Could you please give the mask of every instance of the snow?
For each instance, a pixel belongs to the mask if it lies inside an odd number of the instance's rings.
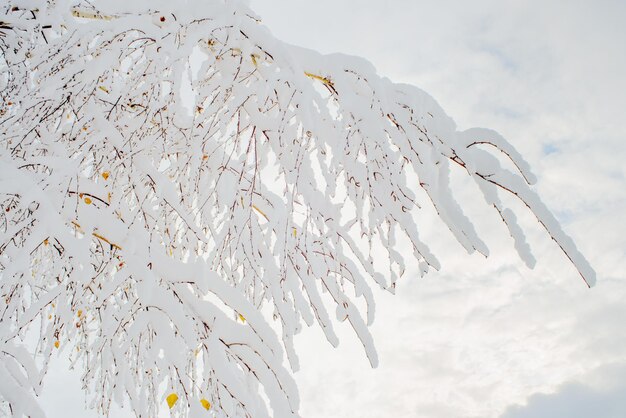
[[[7,325],[1,328],[4,345],[19,341],[35,322],[42,323],[36,348],[16,362],[3,356],[0,364],[11,376],[0,391],[17,415],[41,413],[33,396],[38,386],[32,377],[35,359],[67,344],[84,363],[82,381],[100,412],[107,414],[112,402],[130,404],[135,413],[156,414],[164,388],[180,397],[175,413],[186,414],[191,403],[207,395],[217,412],[234,415],[297,417],[300,400],[291,373],[299,368],[293,340],[303,325],[318,324],[333,347],[339,344],[329,312],[352,327],[372,367],[378,366],[378,356],[368,327],[374,319],[373,285],[392,292],[411,258],[402,254],[401,239],[409,240],[423,275],[441,266],[420,235],[413,217],[425,203],[431,205],[459,243],[469,252],[490,253],[451,187],[450,171],[461,170],[482,189],[488,209],[493,205],[513,236],[516,249],[529,266],[535,262],[513,211],[500,203],[500,194],[515,196],[530,210],[591,286],[595,280],[593,269],[530,187],[535,179],[520,154],[498,134],[481,128],[460,132],[431,96],[419,89],[381,78],[366,60],[341,54],[324,55],[275,40],[241,1],[190,2],[197,12],[172,3],[95,2],[96,7],[40,1],[35,19],[24,9],[8,12],[17,29],[52,21],[45,40],[40,29],[11,31],[5,41],[28,50],[29,60],[9,50],[0,69],[9,83],[2,96],[16,95],[16,103],[1,115],[0,195],[5,227],[0,231],[2,292],[5,298]],[[503,154],[518,171],[506,170],[493,154]],[[271,306],[272,316],[262,314],[265,305]],[[201,49],[204,62],[196,64]],[[417,203],[418,193],[428,201]],[[26,379],[17,364],[28,371]]]

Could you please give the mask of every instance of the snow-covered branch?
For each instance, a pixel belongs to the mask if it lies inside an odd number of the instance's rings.
[[[424,205],[432,205],[466,251],[489,252],[458,202],[448,180],[451,167],[464,171],[482,190],[487,206],[507,224],[521,257],[530,265],[535,262],[514,214],[498,197],[510,193],[526,204],[591,286],[595,273],[528,185],[535,179],[522,158],[499,134],[477,129],[460,132],[432,98],[419,89],[382,79],[367,61],[343,55],[324,55],[278,42],[246,6],[238,1],[174,2],[76,2],[31,0],[27,7],[3,6],[0,17],[2,60],[0,64],[0,372],[10,377],[0,385],[0,397],[15,415],[42,415],[32,397],[38,393],[52,351],[65,350],[84,367],[83,382],[96,407],[106,414],[112,402],[128,400],[137,416],[155,416],[166,392],[174,412],[211,408],[224,416],[298,416],[298,394],[282,353],[293,371],[299,367],[292,341],[303,325],[319,324],[331,344],[337,345],[330,310],[353,327],[373,367],[378,359],[367,326],[375,319],[371,285],[393,291],[409,260],[418,262],[421,275],[441,266],[419,234],[413,215]],[[503,167],[493,153],[508,156],[516,171]],[[30,351],[20,348],[35,332],[37,345]],[[400,242],[410,242],[411,254]]]

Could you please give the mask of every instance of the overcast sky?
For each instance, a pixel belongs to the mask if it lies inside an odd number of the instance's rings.
[[[287,42],[328,53],[339,52],[366,57],[390,80],[414,84],[431,94],[463,130],[476,125],[498,130],[525,155],[538,177],[536,189],[598,272],[598,285],[590,291],[552,242],[530,220],[525,224],[539,264],[529,271],[518,259],[503,227],[479,216],[477,224],[492,252],[490,259],[465,255],[452,238],[425,231],[444,268],[421,280],[410,274],[400,283],[396,296],[378,293],[377,318],[372,330],[380,356],[380,368],[371,370],[357,338],[344,328],[339,349],[330,348],[319,330],[306,331],[297,341],[302,370],[297,373],[304,417],[543,418],[614,418],[626,416],[626,278],[626,142],[626,2],[620,0],[575,1],[571,0],[474,1],[252,0],[251,4],[275,36]],[[52,377],[45,395],[49,398],[67,397],[67,402],[50,402],[51,417],[67,417],[67,409],[54,407],[78,402],[79,397],[68,385],[59,390]]]
[[[531,271],[518,261],[504,230],[494,222],[478,222],[491,248],[493,257],[466,256],[450,237],[431,236],[444,269],[423,279],[408,276],[400,285],[396,296],[378,294],[377,318],[372,331],[380,354],[380,368],[371,371],[357,339],[346,330],[338,350],[328,346],[317,329],[306,334],[299,341],[303,369],[295,375],[300,385],[303,417],[391,417],[614,418],[626,416],[626,261],[626,168],[626,24],[625,1],[513,1],[475,0],[471,1],[251,0],[251,5],[280,40],[325,52],[344,52],[369,59],[381,74],[395,81],[413,84],[430,93],[462,129],[477,126],[497,129],[527,157],[539,179],[536,189],[598,272],[598,285],[590,291],[551,241],[531,222],[526,223],[539,262]]]

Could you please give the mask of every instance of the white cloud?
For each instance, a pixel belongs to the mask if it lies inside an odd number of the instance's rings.
[[[623,350],[626,335],[622,322],[626,312],[623,302],[626,297],[626,227],[622,221],[626,208],[625,129],[626,111],[626,57],[623,53],[625,3],[617,1],[584,2],[558,1],[531,1],[415,2],[252,0],[252,5],[276,35],[287,41],[326,52],[338,51],[366,57],[385,75],[396,81],[413,83],[433,95],[462,128],[484,126],[499,130],[528,158],[539,179],[537,189],[599,273],[598,287],[588,290],[560,252],[530,218],[524,220],[539,263],[532,272],[519,263],[502,227],[480,218],[477,227],[486,234],[493,255],[486,261],[478,256],[464,256],[450,239],[441,239],[432,228],[425,229],[445,269],[422,280],[406,278],[395,296],[378,295],[377,319],[372,331],[380,353],[380,369],[370,370],[355,338],[346,332],[339,350],[328,348],[315,330],[299,339],[303,369],[298,374],[305,417],[381,416],[418,417],[498,417],[514,404],[522,404],[535,393],[551,393],[607,364],[626,366]],[[609,402],[616,398],[588,395]],[[553,413],[550,418],[567,417]]]
[[[511,406],[500,418],[551,418],[555,417],[584,418],[592,417],[603,418],[620,418],[626,416],[626,398],[624,394],[626,390],[626,367],[622,364],[606,366],[592,373],[587,379],[593,380],[589,383],[573,382],[562,385],[555,393],[547,394],[536,394],[531,396],[525,405]]]

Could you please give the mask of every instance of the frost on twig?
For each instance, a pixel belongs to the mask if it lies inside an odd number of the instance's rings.
[[[353,327],[373,367],[378,359],[367,327],[375,318],[371,284],[392,291],[410,261],[422,275],[440,264],[419,235],[413,216],[423,205],[431,205],[466,251],[489,252],[450,189],[449,170],[465,172],[478,186],[495,215],[505,222],[523,259],[530,265],[535,262],[514,213],[499,197],[509,194],[523,202],[570,259],[590,286],[595,273],[529,186],[535,179],[518,152],[495,132],[477,129],[460,132],[431,97],[418,89],[381,78],[365,60],[341,55],[326,56],[276,41],[248,8],[238,1],[209,1],[180,6],[178,2],[96,1],[70,5],[64,1],[31,0],[27,8],[2,6],[0,81],[0,375],[0,406],[14,415],[43,416],[36,401],[51,353],[64,350],[83,370],[83,382],[94,407],[106,414],[112,402],[128,402],[137,416],[155,416],[160,404],[179,414],[202,407],[226,416],[298,416],[298,394],[282,353],[293,371],[299,367],[292,341],[303,325],[319,324],[330,344],[338,344],[330,312]],[[494,155],[504,153],[516,170],[506,169]],[[27,336],[38,335],[34,346]]]

